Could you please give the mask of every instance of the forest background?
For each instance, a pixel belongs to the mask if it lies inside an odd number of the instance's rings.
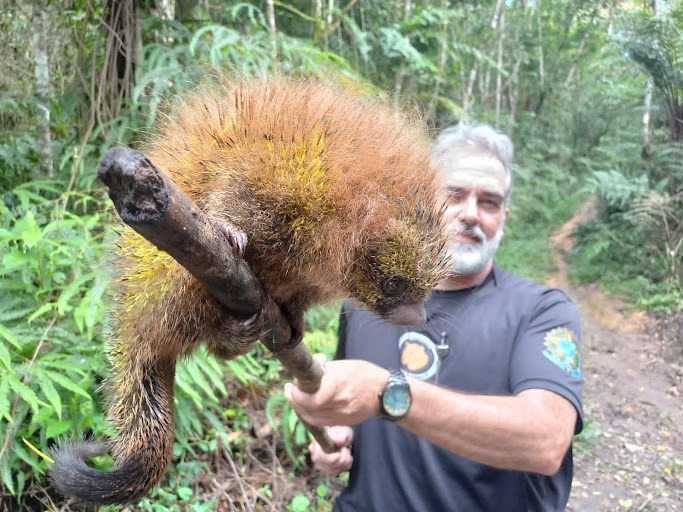
[[[134,146],[151,126],[163,102],[217,68],[239,74],[303,72],[342,82],[364,94],[380,94],[398,110],[420,111],[433,133],[463,118],[490,122],[514,138],[518,165],[512,215],[498,262],[510,270],[541,281],[554,267],[547,236],[590,197],[598,205],[594,217],[575,228],[575,243],[568,255],[573,282],[595,282],[609,292],[625,295],[632,307],[675,315],[683,309],[683,7],[680,2],[551,0],[307,0],[244,2],[221,0],[0,0],[0,336],[0,510],[79,510],[52,493],[44,475],[51,464],[41,456],[58,437],[83,431],[108,432],[98,388],[108,372],[101,328],[108,308],[108,280],[100,269],[113,230],[111,205],[96,178],[97,161],[109,147],[119,144]],[[283,371],[279,363],[261,347],[246,356],[222,363],[200,352],[177,370],[175,461],[164,484],[130,510],[331,510],[330,500],[344,480],[323,478],[311,471],[305,458],[306,434],[282,398]],[[328,305],[309,312],[305,340],[314,351],[334,353],[338,305]],[[104,468],[111,462],[104,456],[96,463]]]

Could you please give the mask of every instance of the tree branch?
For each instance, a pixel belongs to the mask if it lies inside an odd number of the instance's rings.
[[[128,148],[118,147],[109,150],[100,161],[97,174],[109,189],[109,194],[122,220],[161,250],[165,251],[192,274],[227,309],[226,313],[242,322],[245,333],[258,332],[253,341],[260,340],[298,381],[298,386],[305,392],[312,393],[318,390],[323,372],[321,365],[314,359],[304,343],[291,344],[291,327],[280,309],[265,292],[245,261],[237,260],[222,225],[202,211],[142,153]],[[327,453],[335,452],[336,448],[324,429],[305,424]]]

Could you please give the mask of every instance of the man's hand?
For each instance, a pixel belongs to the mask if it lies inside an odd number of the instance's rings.
[[[325,372],[322,377],[319,390],[313,394],[305,393],[293,384],[286,383],[284,393],[286,399],[302,419],[313,425],[354,425],[365,420],[379,412],[379,402],[378,393],[384,388],[389,375],[388,371],[371,363],[360,360],[342,360],[327,363]]]
[[[309,450],[311,455],[311,459],[316,469],[328,475],[335,476],[350,469],[353,459],[350,448],[353,437],[353,431],[351,427],[345,426],[333,426],[327,430],[328,434],[334,443],[339,449],[338,451],[330,454],[326,453],[318,443],[314,441],[309,444]]]

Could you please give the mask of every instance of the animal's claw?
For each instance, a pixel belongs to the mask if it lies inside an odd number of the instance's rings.
[[[244,255],[248,240],[246,233],[234,226],[224,221],[220,221],[218,225],[231,247],[235,257],[239,262],[243,261]]]

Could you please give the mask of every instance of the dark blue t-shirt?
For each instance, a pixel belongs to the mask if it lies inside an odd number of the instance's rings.
[[[427,303],[428,322],[417,329],[388,325],[375,315],[346,302],[342,310],[337,358],[367,360],[386,368],[400,368],[409,375],[463,392],[494,395],[515,395],[527,389],[546,389],[562,395],[574,405],[578,413],[576,433],[582,429],[582,388],[578,350],[579,315],[575,306],[561,291],[536,284],[513,275],[495,266],[483,284],[473,289],[433,292]],[[447,451],[388,421],[372,418],[354,427],[353,460],[349,485],[337,499],[334,508],[335,512],[432,511],[495,512],[552,512],[564,510],[569,496],[573,472],[571,447],[567,452],[560,470],[552,476],[498,469],[469,460]]]

